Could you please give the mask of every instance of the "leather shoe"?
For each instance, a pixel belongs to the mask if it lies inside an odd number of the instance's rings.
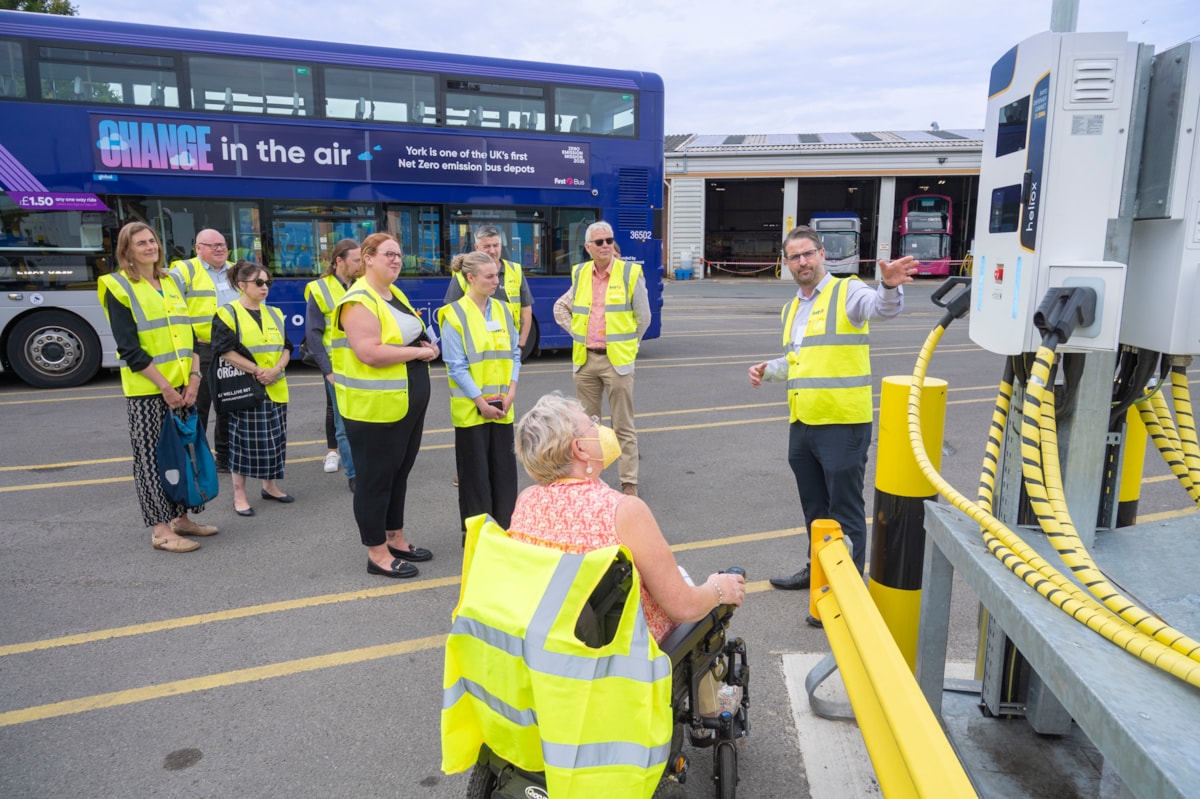
[[[400,559],[396,559],[392,561],[390,569],[386,569],[378,565],[368,557],[368,573],[380,575],[393,578],[408,578],[417,576],[419,572],[417,567]]]
[[[234,509],[236,514],[240,516],[247,517],[251,517],[255,515],[254,507],[249,507],[245,509],[239,509],[235,507]]]
[[[623,494],[636,497],[639,496],[638,492],[637,485],[632,483],[621,483],[621,490]]]
[[[770,578],[769,582],[773,587],[784,590],[793,590],[806,589],[810,587],[810,567],[806,565],[802,570],[789,577]]]
[[[823,622],[811,615],[808,615],[805,620],[808,625],[817,628],[823,629]]]
[[[356,487],[356,478],[351,476],[348,480],[348,485],[350,493],[355,493]]]
[[[269,493],[265,490],[261,490],[261,495],[263,499],[284,503],[293,503],[295,498],[287,494],[280,496],[276,496]]]
[[[171,527],[174,532],[179,535],[187,535],[205,537],[217,534],[220,530],[216,526],[201,524],[193,520],[189,520],[185,523],[178,520],[171,521]]]
[[[433,554],[430,550],[417,547],[409,543],[411,549],[407,551],[398,549],[388,545],[388,550],[393,557],[402,559],[411,562],[423,562],[432,560]]]

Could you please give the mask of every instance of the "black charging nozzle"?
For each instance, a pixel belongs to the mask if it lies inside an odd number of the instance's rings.
[[[1034,315],[1034,323],[1045,340],[1053,336],[1057,343],[1067,342],[1077,327],[1087,327],[1095,321],[1097,294],[1094,288],[1086,286],[1063,286],[1049,289]]]

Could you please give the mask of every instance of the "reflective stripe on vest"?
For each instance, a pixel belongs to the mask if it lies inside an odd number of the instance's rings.
[[[237,329],[240,343],[253,357],[256,364],[263,368],[274,368],[281,358],[286,344],[284,334],[285,327],[282,312],[273,306],[261,305],[262,328],[241,302],[233,302],[219,308],[215,314],[232,330]],[[273,401],[281,404],[289,402],[289,394],[286,377],[266,386],[267,395]]]
[[[782,312],[784,349],[789,362],[787,385],[790,421],[816,425],[861,423],[872,421],[872,400],[869,349],[869,324],[856,328],[846,316],[846,304],[849,293],[849,280],[858,278],[834,278],[813,302],[803,337],[798,341],[792,341],[792,330],[800,302],[797,297]]]
[[[211,342],[211,320],[217,309],[217,290],[202,261],[198,256],[191,259],[175,262],[171,265],[170,272],[187,303],[192,326],[197,340]],[[232,263],[226,262],[225,267],[231,267]]]
[[[439,324],[444,331],[448,324],[461,338],[472,381],[484,396],[507,394],[513,373],[513,348],[517,334],[515,326],[505,304],[489,298],[493,321],[502,316],[502,330],[488,331],[485,316],[468,296],[439,309]],[[469,427],[491,422],[512,424],[514,415],[512,406],[501,420],[487,420],[480,414],[473,398],[469,397],[448,372],[448,381],[452,422],[455,427]]]
[[[192,364],[193,338],[186,303],[176,283],[169,279],[160,279],[161,295],[146,280],[130,281],[123,273],[115,272],[101,277],[98,282],[98,296],[107,318],[108,310],[105,295],[110,294],[129,309],[136,325],[139,345],[151,358],[151,362],[171,385],[178,388],[186,385]],[[131,371],[118,351],[118,364],[120,368],[124,396],[148,396],[160,394],[160,389],[141,372]]]
[[[385,299],[372,288],[364,278],[358,278],[337,303],[331,320],[333,331],[331,354],[335,392],[339,411],[344,418],[376,423],[396,422],[407,415],[409,405],[408,392],[407,363],[402,363],[381,367],[371,367],[359,360],[350,347],[341,324],[341,315],[347,306],[356,303],[369,310],[379,321],[381,343],[390,346],[403,346],[403,337]],[[420,319],[403,293],[393,285],[390,292]]]
[[[442,720],[443,770],[451,774],[474,766],[481,743],[522,769],[545,772],[549,795],[558,799],[580,799],[598,796],[651,797],[660,779],[671,743],[670,662],[651,637],[640,602],[640,577],[636,570],[615,638],[602,648],[589,648],[575,637],[574,629],[582,607],[618,552],[629,553],[617,545],[579,555],[514,541],[487,516],[468,519],[468,539],[460,601],[446,648]]]
[[[335,275],[326,275],[306,284],[304,292],[305,300],[313,299],[324,318],[324,327],[322,335],[322,342],[327,353],[332,352],[333,337],[332,314],[337,302],[345,295],[347,289]]]
[[[637,323],[633,313],[633,292],[641,273],[641,264],[615,259],[611,267],[605,304],[605,335],[608,358],[613,365],[622,366],[634,363],[639,347]],[[586,339],[592,299],[592,277],[595,270],[593,260],[573,266],[572,281],[574,289],[571,331],[573,342],[572,356],[574,365],[582,365],[586,360]]]

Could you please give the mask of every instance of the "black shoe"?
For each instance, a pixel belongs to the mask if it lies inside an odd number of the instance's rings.
[[[417,576],[419,572],[417,567],[400,559],[396,559],[392,561],[390,569],[386,569],[378,565],[368,557],[368,573],[380,575],[393,578],[409,578]]]
[[[802,570],[789,577],[770,578],[769,582],[773,587],[784,590],[793,590],[806,589],[810,587],[810,568],[807,564]]]
[[[247,517],[251,517],[255,515],[254,507],[249,507],[243,510],[234,508],[236,514],[240,516]]]
[[[823,629],[823,622],[811,615],[808,615],[805,620],[808,625],[817,628]]]
[[[265,490],[261,490],[261,495],[263,499],[274,501],[287,504],[294,502],[294,497],[286,494],[279,496],[272,495]]]
[[[410,562],[423,562],[432,560],[433,554],[430,550],[417,547],[410,543],[411,550],[407,551],[398,549],[388,545],[388,550],[394,557],[403,559]]]
[[[356,478],[351,476],[348,480],[348,486],[351,493],[355,493],[356,483]]]

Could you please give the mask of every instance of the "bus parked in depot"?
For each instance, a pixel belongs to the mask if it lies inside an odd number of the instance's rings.
[[[899,246],[897,257],[911,256],[919,260],[917,275],[946,277],[950,275],[952,228],[952,199],[947,195],[920,194],[907,197],[902,201],[899,221]]]
[[[860,267],[860,251],[861,219],[856,213],[845,211],[839,212],[821,212],[813,213],[810,219],[810,226],[819,234],[825,253],[825,270],[835,275],[858,275]]]
[[[303,337],[305,283],[320,273],[335,242],[383,231],[396,235],[405,252],[399,285],[429,322],[444,299],[452,256],[473,249],[472,230],[486,222],[502,230],[503,258],[521,263],[535,299],[529,350],[570,347],[570,337],[553,322],[552,303],[569,287],[571,265],[585,261],[584,230],[599,218],[611,223],[623,258],[643,264],[653,315],[647,338],[659,336],[662,298],[661,229],[664,149],[662,80],[654,74],[148,26],[0,10],[0,313],[0,364],[39,388],[79,385],[103,367],[117,366],[115,344],[96,297],[96,278],[112,269],[117,230],[128,221],[145,221],[160,234],[169,261],[193,257],[195,233],[209,227],[227,235],[231,259],[260,261],[275,278],[269,301],[284,310],[293,344]]]

